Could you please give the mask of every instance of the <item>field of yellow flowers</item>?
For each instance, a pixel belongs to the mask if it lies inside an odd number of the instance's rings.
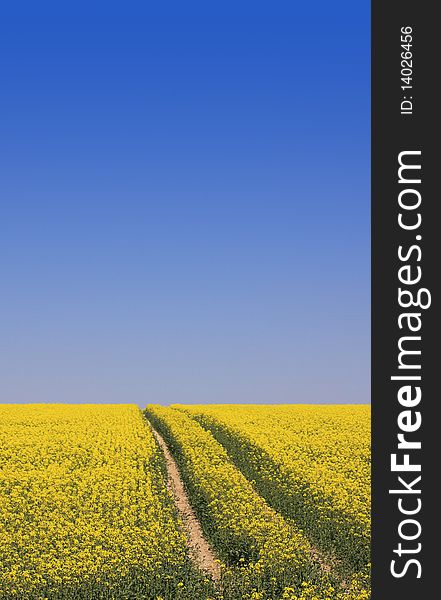
[[[369,408],[357,406],[303,406],[209,405],[164,407],[150,404],[143,414],[136,405],[0,405],[0,600],[369,600],[370,473]],[[188,547],[187,532],[168,485],[165,457],[151,427],[163,436],[178,466],[191,504],[221,567],[221,578],[215,581],[199,570]]]
[[[351,512],[359,508],[361,518],[369,514],[369,474],[366,469],[357,470],[363,460],[369,460],[369,426],[365,407],[360,411],[337,407],[310,407],[200,406],[167,408],[151,405],[146,408],[146,416],[167,441],[179,465],[192,501],[207,536],[223,561],[225,598],[273,600],[277,599],[306,600],[365,600],[369,598],[369,563],[354,523],[350,520]],[[354,536],[347,548],[354,554],[344,561],[340,559],[343,553],[330,543],[332,527],[337,531],[342,522],[346,532]],[[318,486],[322,477],[327,477],[325,492],[338,496],[338,486],[343,486],[342,493],[355,493],[360,502],[350,508],[348,495],[346,504],[328,498]],[[338,454],[344,447],[340,436],[350,430],[352,437],[341,459]],[[295,493],[304,493],[303,502],[299,502],[289,486],[296,484]],[[312,500],[314,504],[309,514],[303,506]],[[305,493],[316,482],[315,496]],[[367,536],[368,521],[361,521],[366,528],[360,530]],[[218,434],[228,428],[229,436]],[[265,459],[264,451],[268,452],[271,462]],[[282,501],[278,495],[283,493],[287,496]],[[335,526],[331,519],[341,519]],[[324,527],[325,534],[316,533]],[[256,448],[263,451],[252,454]]]
[[[0,599],[5,600],[41,600],[150,599],[155,600],[209,598],[212,585],[196,572],[187,555],[186,543],[164,482],[162,458],[149,428],[137,407],[126,405],[0,405]]]
[[[183,406],[176,405],[175,408],[193,417],[223,445],[234,463],[254,484],[255,488],[268,503],[287,519],[297,523],[311,542],[333,560],[342,577],[361,576],[365,579],[369,573],[370,546],[370,408],[365,405],[217,405]]]

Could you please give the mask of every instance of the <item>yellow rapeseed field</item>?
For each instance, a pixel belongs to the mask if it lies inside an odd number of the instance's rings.
[[[0,600],[369,600],[370,473],[369,408],[361,406],[272,406],[242,405],[162,407],[150,404],[143,414],[136,405],[0,405]],[[221,581],[214,581],[198,570],[189,551],[184,527],[168,489],[165,458],[151,430],[151,425],[163,435],[179,467],[191,504],[221,565]]]
[[[347,577],[352,574],[365,580],[369,571],[370,537],[370,406],[361,405],[214,405],[174,406],[195,418],[223,444],[233,461],[254,484],[261,495],[286,518],[291,518],[303,529],[306,535],[315,545],[335,559],[339,569]]]
[[[132,598],[164,599],[209,597],[202,589],[205,584],[193,570],[187,555],[186,544],[164,482],[160,452],[138,407],[126,405],[0,405],[0,598],[6,600],[107,599]]]
[[[199,514],[204,530],[224,562],[223,579],[225,599],[273,600],[277,598],[295,600],[366,600],[369,596],[364,575],[360,572],[344,582],[319,561],[316,550],[297,526],[294,520],[287,521],[256,492],[253,485],[233,463],[226,450],[212,435],[188,415],[211,411],[208,407],[197,407],[186,413],[179,409],[149,405],[145,415],[166,439],[180,467],[194,506]],[[273,436],[272,424],[266,413],[267,424]]]

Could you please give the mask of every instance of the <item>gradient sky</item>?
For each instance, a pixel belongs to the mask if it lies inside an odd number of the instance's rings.
[[[370,401],[369,208],[369,2],[241,2],[217,2],[149,2],[3,3],[0,13],[0,154],[1,162],[0,261],[0,402],[278,402],[366,402]]]

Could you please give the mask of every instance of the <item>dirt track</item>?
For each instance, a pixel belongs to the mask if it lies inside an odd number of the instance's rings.
[[[191,506],[182,481],[177,465],[170,452],[165,441],[159,433],[153,429],[153,433],[161,448],[165,457],[168,476],[168,486],[173,496],[175,504],[183,520],[186,535],[191,557],[200,568],[211,576],[215,580],[220,580],[220,566],[213,551],[204,536],[199,522]]]

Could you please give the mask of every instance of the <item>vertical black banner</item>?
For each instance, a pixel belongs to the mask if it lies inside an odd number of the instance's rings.
[[[435,373],[440,370],[440,353],[436,346],[439,330],[437,282],[440,276],[439,226],[435,215],[440,204],[440,195],[435,189],[436,158],[435,141],[439,127],[435,101],[438,73],[435,60],[439,41],[433,3],[373,0],[372,7],[372,347],[373,485],[372,534],[373,600],[424,600],[433,598],[437,592],[439,516],[435,508],[439,503],[435,490],[439,469],[437,462],[441,433],[437,419],[439,396],[435,391]]]

